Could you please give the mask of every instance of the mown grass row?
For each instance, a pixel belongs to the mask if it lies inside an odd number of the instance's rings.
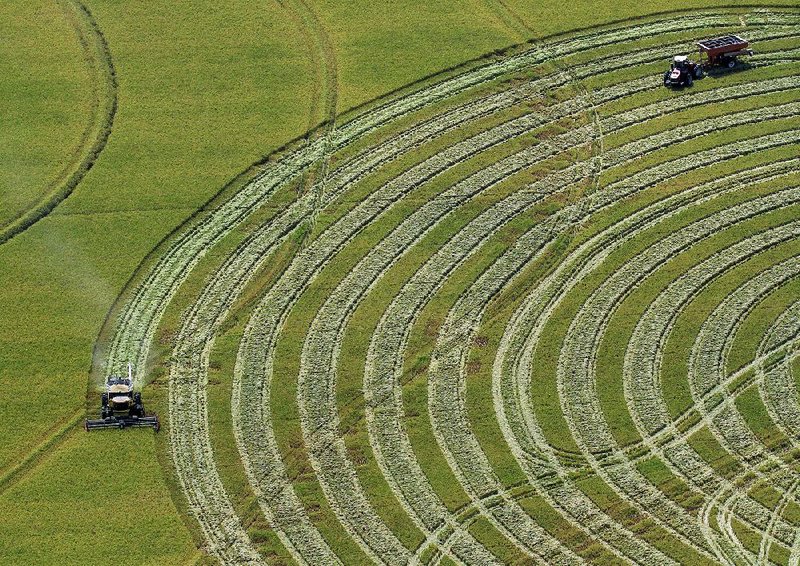
[[[298,255],[293,262],[322,261],[309,272],[309,282],[287,280],[287,286],[276,283],[267,293],[292,292],[291,307],[277,318],[275,312],[265,319],[258,308],[250,324],[276,324],[280,331],[276,338],[253,337],[251,347],[266,348],[270,366],[268,371],[249,376],[250,366],[243,375],[245,380],[272,379],[271,389],[251,398],[244,394],[238,403],[266,400],[270,423],[292,490],[296,493],[311,521],[342,562],[351,563],[381,557],[382,546],[370,547],[373,530],[358,525],[356,517],[344,513],[340,507],[344,503],[332,488],[336,468],[324,469],[327,445],[313,448],[321,429],[311,429],[304,421],[314,410],[312,396],[336,409],[336,416],[323,416],[326,421],[338,423],[333,438],[344,437],[340,460],[354,471],[354,489],[361,490],[381,523],[386,525],[408,551],[420,550],[424,556],[436,561],[451,551],[451,536],[443,532],[442,547],[422,546],[427,534],[420,531],[422,519],[413,520],[395,484],[379,479],[385,471],[374,458],[369,431],[364,426],[365,410],[358,394],[358,385],[363,371],[361,359],[368,360],[361,342],[378,323],[384,304],[397,295],[398,291],[435,251],[468,227],[470,221],[526,184],[550,176],[558,176],[558,170],[570,171],[573,163],[591,158],[591,145],[581,149],[579,145],[562,153],[546,151],[540,155],[551,159],[475,197],[430,231],[423,229],[397,264],[394,259],[377,273],[380,281],[386,280],[385,289],[370,288],[369,303],[360,298],[354,314],[347,314],[343,333],[335,355],[340,361],[332,398],[301,388],[316,384],[316,369],[325,370],[325,363],[303,362],[303,346],[316,317],[336,286],[345,281],[352,269],[371,253],[376,242],[385,242],[426,203],[435,203],[441,193],[525,149],[532,138],[510,139],[466,158],[430,180],[424,178],[418,187],[392,200],[386,213],[375,209],[374,216],[365,216],[364,228],[359,228],[339,245],[330,247],[334,240],[327,235],[358,210],[358,203],[413,167],[418,160],[436,156],[459,140],[458,134],[445,132],[443,136],[430,138],[413,154],[385,162],[375,177],[367,177],[355,193],[346,192],[339,201],[343,204],[329,217],[319,216],[311,239],[305,242],[311,250],[327,251],[328,256]],[[434,453],[442,438],[435,428],[442,424],[429,421],[426,376],[426,347],[430,358],[432,339],[440,329],[445,314],[456,304],[468,285],[477,279],[495,259],[509,250],[516,240],[536,226],[536,219],[546,219],[549,214],[579,199],[589,187],[571,192],[564,203],[553,197],[534,208],[532,218],[520,216],[487,237],[496,247],[492,254],[475,259],[444,274],[452,284],[436,290],[430,304],[438,304],[439,314],[421,315],[418,320],[427,320],[421,328],[417,322],[411,329],[409,344],[419,343],[422,356],[405,356],[409,384],[402,388],[405,414],[418,414],[420,426],[413,433],[410,420],[404,419],[412,449],[434,491],[453,513],[471,504],[479,511],[477,517],[467,513],[463,518],[470,534],[502,561],[522,559],[523,554],[508,553],[508,537],[515,540],[521,532],[501,523],[499,510],[523,508],[523,516],[549,522],[553,540],[569,540],[568,547],[582,556],[611,561],[613,555],[591,543],[585,533],[569,525],[563,507],[552,513],[552,501],[537,495],[523,496],[518,500],[508,494],[494,500],[490,494],[484,497],[465,481],[463,469],[448,477],[454,469],[452,456]],[[575,483],[613,520],[632,529],[646,540],[680,560],[690,555],[666,541],[670,536],[648,523],[647,527],[624,509],[610,510],[623,504],[618,496],[589,476]],[[663,134],[664,142],[651,161],[639,159],[641,168],[600,179],[603,183],[623,180],[645,168],[661,169],[671,160],[685,160],[689,153],[669,149],[675,139]],[[479,116],[467,126],[466,134],[483,131],[512,119],[528,116],[542,108],[513,108],[492,116]],[[513,465],[503,468],[503,481],[508,489],[526,480],[526,474],[498,443],[492,462],[506,460]],[[576,123],[569,121],[533,132],[546,144]],[[752,137],[782,132],[793,127],[790,119],[761,126],[752,132]],[[714,144],[738,139],[746,132],[734,130],[718,137],[707,136],[705,148],[712,148]],[[662,130],[654,131],[643,128],[639,135],[645,136],[668,130],[673,126],[666,120]],[[758,111],[770,105],[767,101],[763,106],[742,104],[741,111]],[[231,305],[219,310],[220,322],[233,311]],[[201,372],[198,376],[200,388],[204,388],[206,379]],[[300,393],[306,396],[299,407],[296,402]],[[362,126],[354,123],[352,131],[364,131]],[[352,330],[355,320],[366,325]],[[523,550],[526,544],[517,539],[518,549]],[[575,175],[578,180],[583,169],[575,168]],[[512,64],[498,68],[515,69],[516,61]],[[440,293],[446,293],[444,301],[439,302]],[[415,101],[405,105],[415,110]],[[204,343],[214,343],[211,334]],[[722,125],[725,119],[713,116]],[[371,300],[376,297],[384,297],[376,303]],[[294,382],[294,376],[300,376],[301,382]],[[243,512],[240,506],[236,513],[241,517]],[[305,447],[311,447],[310,459]],[[352,545],[351,537],[360,542]],[[244,334],[252,331],[249,324]],[[233,427],[238,416],[234,412]],[[415,381],[416,393],[411,393]]]

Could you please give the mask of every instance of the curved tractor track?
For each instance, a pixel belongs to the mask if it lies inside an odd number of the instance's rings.
[[[33,207],[22,212],[0,228],[0,246],[27,229],[50,213],[71,194],[95,163],[108,142],[117,108],[117,93],[118,89],[116,73],[108,44],[96,20],[87,7],[77,0],[58,0],[66,18],[73,27],[83,50],[92,78],[92,107],[86,127],[82,134],[79,145],[70,159],[43,191],[42,197]]]
[[[336,125],[271,159],[253,180],[178,232],[132,283],[109,327],[105,369],[112,372],[132,360],[141,384],[152,366],[165,367],[169,388],[169,443],[177,479],[211,555],[223,563],[535,563],[546,564],[797,563],[800,558],[800,499],[798,475],[800,420],[795,365],[800,339],[800,174],[800,12],[777,9],[730,13],[694,13],[585,32],[518,49],[337,118]],[[674,52],[689,51],[693,37],[740,31],[760,47],[746,69],[708,77],[677,93],[661,87],[660,69]],[[230,385],[225,419],[209,413],[209,392],[223,374]],[[230,467],[245,479],[253,504],[244,518]],[[235,439],[236,450],[215,450],[219,426]],[[271,542],[250,528],[254,512],[270,526]],[[169,328],[164,313],[181,304],[179,323]]]

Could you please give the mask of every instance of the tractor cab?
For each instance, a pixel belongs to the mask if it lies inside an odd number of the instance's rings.
[[[108,378],[106,386],[106,392],[103,398],[103,406],[108,408],[113,412],[129,410],[133,401],[134,396],[132,383],[130,379],[113,376]]]
[[[673,59],[672,69],[679,68],[685,68],[689,60],[688,56],[682,55],[676,55]]]

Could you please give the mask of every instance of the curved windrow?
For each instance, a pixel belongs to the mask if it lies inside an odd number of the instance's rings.
[[[800,556],[800,506],[796,441],[800,419],[794,370],[799,280],[800,14],[792,10],[756,10],[684,15],[586,32],[511,51],[370,106],[267,162],[255,178],[179,232],[128,291],[114,320],[105,364],[109,371],[134,361],[142,384],[151,362],[165,369],[169,385],[169,438],[175,473],[211,554],[224,563],[267,562],[275,555],[301,563],[642,563],[796,563]],[[715,72],[680,92],[661,87],[664,60],[691,47],[693,38],[733,32],[748,36],[758,53],[730,73]],[[209,401],[222,382],[231,402]],[[220,450],[219,434],[235,439],[236,449]],[[253,528],[254,520],[267,522],[269,535]]]

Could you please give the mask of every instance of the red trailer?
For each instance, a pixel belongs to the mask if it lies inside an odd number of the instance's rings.
[[[735,35],[728,35],[720,37],[704,40],[697,43],[699,51],[706,54],[708,59],[707,64],[710,66],[725,66],[732,69],[736,64],[737,58],[743,55],[752,55],[753,51],[748,49],[749,43],[744,39]]]

